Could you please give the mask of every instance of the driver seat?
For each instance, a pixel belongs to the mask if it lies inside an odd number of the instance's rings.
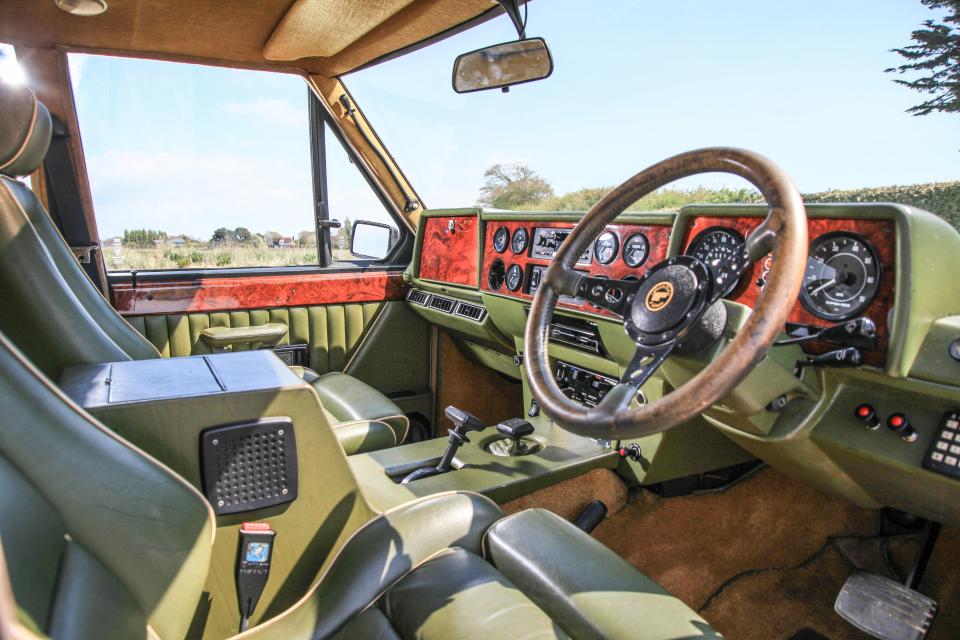
[[[0,633],[1,637],[108,638],[184,638],[188,633],[210,569],[215,522],[212,510],[198,491],[170,469],[116,435],[69,400],[0,333],[0,540]],[[720,637],[697,614],[594,539],[552,513],[534,509],[506,517],[494,503],[476,493],[451,492],[424,497],[371,518],[336,547],[315,585],[291,608],[240,635],[247,639],[384,638],[628,638],[655,640]],[[343,455],[330,458],[341,467],[348,466]]]

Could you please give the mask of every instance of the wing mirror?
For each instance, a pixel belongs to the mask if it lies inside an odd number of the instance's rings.
[[[362,220],[358,220],[353,223],[350,238],[350,251],[353,256],[358,258],[379,260],[385,258],[399,238],[399,230],[387,224]]]
[[[500,88],[506,91],[509,86],[543,79],[550,76],[553,70],[553,61],[546,43],[542,38],[529,38],[495,45],[460,55],[455,61],[453,71],[453,90],[458,93],[466,93],[483,90]]]

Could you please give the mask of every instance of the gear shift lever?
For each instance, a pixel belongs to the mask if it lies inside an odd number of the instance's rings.
[[[453,406],[448,406],[445,410],[445,415],[454,423],[454,427],[449,430],[448,445],[440,461],[436,467],[428,467],[415,470],[402,479],[401,484],[405,484],[418,479],[447,472],[452,469],[451,464],[459,448],[470,441],[467,435],[470,431],[481,431],[486,427],[479,419],[467,412]]]
[[[499,423],[496,427],[499,432],[511,440],[510,455],[517,455],[521,446],[521,442],[522,438],[531,434],[535,431],[532,424],[522,418],[512,418]]]

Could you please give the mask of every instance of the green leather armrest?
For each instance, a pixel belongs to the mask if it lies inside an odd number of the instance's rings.
[[[375,451],[395,446],[397,442],[394,430],[385,422],[373,420],[359,420],[335,425],[333,430],[346,455]]]
[[[245,327],[209,327],[201,331],[200,335],[206,344],[215,350],[224,350],[237,344],[250,344],[252,349],[262,346],[271,347],[277,344],[287,334],[288,328],[284,323],[267,323],[267,324]]]
[[[488,529],[483,545],[490,560],[504,576],[517,586],[571,636],[577,638],[630,638],[640,640],[674,640],[680,638],[721,638],[697,613],[595,539],[555,514],[541,509],[530,509],[502,519]]]

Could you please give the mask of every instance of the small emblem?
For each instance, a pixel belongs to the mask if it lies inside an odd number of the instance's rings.
[[[648,310],[654,312],[660,311],[670,303],[674,295],[674,286],[669,282],[661,282],[652,288],[647,294],[645,300],[645,305]]]

